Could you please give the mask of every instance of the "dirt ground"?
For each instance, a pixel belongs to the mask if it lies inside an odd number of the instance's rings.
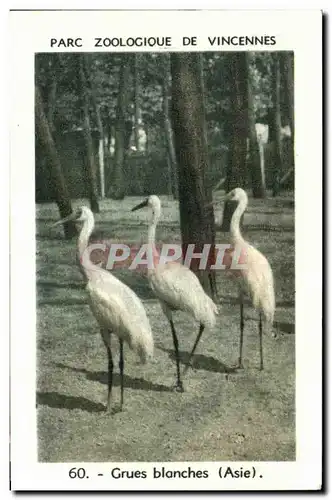
[[[59,216],[55,204],[37,205],[37,288],[38,292],[37,331],[38,364],[37,371],[37,400],[39,460],[48,462],[185,461],[286,461],[295,460],[295,366],[294,211],[290,197],[265,200],[251,200],[244,219],[245,237],[268,257],[274,273],[277,303],[274,329],[280,334],[277,340],[264,335],[265,370],[259,371],[258,315],[247,304],[245,312],[244,370],[235,372],[230,368],[238,358],[239,326],[239,310],[235,285],[227,279],[222,271],[218,273],[219,317],[215,331],[205,331],[198,347],[193,369],[188,371],[184,380],[185,392],[180,394],[172,390],[175,379],[175,367],[171,332],[167,321],[144,276],[134,271],[117,270],[116,274],[134,289],[143,301],[150,319],[155,339],[155,359],[143,367],[129,349],[125,348],[125,403],[123,412],[110,415],[104,412],[107,389],[107,358],[97,324],[89,309],[81,277],[75,263],[76,241],[64,241],[61,228],[49,228]],[[113,238],[128,243],[145,242],[147,232],[147,212],[143,210],[133,214],[129,211],[141,199],[130,197],[121,202],[110,200],[101,202],[102,213],[96,217],[96,238]],[[175,201],[162,196],[163,212],[156,239],[165,242],[173,242],[180,239],[178,207]],[[175,319],[183,362],[192,346],[199,327],[192,319],[177,312]],[[115,358],[114,405],[119,402],[118,351],[117,341],[113,338]],[[217,231],[217,241],[224,241],[224,235]],[[216,222],[220,221],[221,211],[216,208]],[[77,201],[74,206],[85,203]]]

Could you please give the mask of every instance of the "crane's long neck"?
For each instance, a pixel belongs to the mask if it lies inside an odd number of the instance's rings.
[[[152,220],[149,226],[148,231],[148,244],[152,246],[153,249],[155,249],[156,229],[158,223],[160,218],[161,213],[160,208],[159,209],[158,207],[154,209],[152,216]]]
[[[89,216],[85,220],[78,239],[78,248],[79,256],[82,257],[89,244],[89,239],[92,233],[94,226],[94,221],[93,216]]]
[[[100,268],[93,263],[90,258],[90,253],[86,251],[88,247],[89,243],[89,239],[92,233],[94,226],[94,219],[92,214],[89,214],[85,220],[80,234],[78,240],[78,253],[80,265],[85,276],[89,279],[91,270],[92,271],[96,269],[100,271]]]
[[[151,222],[148,229],[148,244],[155,248],[156,229],[158,221],[158,219],[154,214]]]
[[[156,228],[160,217],[160,213],[158,212],[153,212],[152,220],[149,226],[148,231],[148,244],[152,251],[152,256],[154,264],[152,269],[148,268],[148,276],[152,273],[154,272],[155,268],[158,264],[159,260],[159,253],[156,248],[156,242],[155,244],[156,236]]]
[[[240,229],[240,221],[243,214],[247,206],[247,200],[243,199],[242,198],[239,202],[237,207],[233,214],[231,221],[230,227],[230,231],[231,237],[233,243],[240,243],[244,241]]]

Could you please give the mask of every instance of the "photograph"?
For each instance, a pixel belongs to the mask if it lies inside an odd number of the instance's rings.
[[[60,50],[59,40],[54,38],[52,51],[34,53],[36,348],[36,413],[38,461],[47,463],[94,462],[290,462],[296,461],[296,384],[295,331],[295,181],[298,167],[294,147],[298,121],[294,112],[294,69],[298,61],[294,50],[277,50],[275,37],[244,36],[239,50],[229,50],[230,37],[220,35],[219,47],[212,50],[156,50],[159,44],[167,47],[167,37],[110,38],[99,39],[104,50]],[[113,51],[112,47],[136,42],[136,50]]]

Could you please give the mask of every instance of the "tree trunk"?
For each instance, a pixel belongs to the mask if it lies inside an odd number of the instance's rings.
[[[51,60],[49,70],[47,74],[47,81],[48,83],[46,91],[47,113],[47,119],[50,131],[55,141],[54,134],[56,128],[54,125],[54,118],[56,107],[57,85],[58,79],[58,75],[61,71],[61,63],[60,54],[54,54],[54,56]]]
[[[89,87],[92,99],[93,107],[94,107],[99,137],[99,149],[98,153],[99,157],[100,184],[100,191],[102,200],[105,196],[105,158],[107,158],[107,149],[105,144],[104,129],[101,116],[100,107],[97,98],[94,85],[91,80],[91,54],[85,54],[84,59],[86,72],[85,72]]]
[[[145,153],[146,156],[148,156],[150,152],[150,139],[149,128],[148,124],[145,124],[145,128],[144,126],[146,136]]]
[[[57,85],[56,72],[54,72],[53,77],[49,91],[48,100],[48,110],[47,117],[50,130],[53,135],[54,132],[54,119],[55,103],[56,99]]]
[[[169,59],[167,58],[164,65],[163,92],[163,110],[164,118],[165,132],[167,155],[167,161],[169,172],[169,180],[170,186],[169,193],[173,195],[174,199],[178,199],[178,191],[177,168],[176,155],[174,143],[174,139],[172,126],[170,118],[169,100],[170,96],[170,82],[169,75],[170,77]]]
[[[234,82],[231,87],[230,96],[231,107],[230,116],[230,139],[226,178],[226,191],[228,192],[236,187],[246,188],[246,165],[247,145],[248,123],[248,95],[247,62],[245,52],[229,53],[229,61],[230,81]],[[225,205],[221,230],[227,233],[230,229],[230,224],[232,216],[238,204],[229,200]]]
[[[283,55],[283,66],[285,83],[286,83],[285,101],[291,133],[291,151],[292,151],[290,168],[295,166],[295,162],[294,139],[294,52],[284,52]]]
[[[199,59],[197,54],[189,53],[172,53],[171,58],[172,90],[172,118],[178,169],[179,185],[180,216],[183,251],[185,256],[189,244],[194,244],[195,252],[202,252],[204,244],[211,244],[210,256],[213,255],[215,240],[215,231],[213,211],[206,208],[206,204],[212,200],[212,193],[206,189],[205,180],[205,172],[208,166],[207,146],[204,131],[205,122],[203,98],[199,77]],[[191,268],[199,278],[205,291],[214,297],[216,291],[215,276],[215,271],[209,269],[203,270],[198,269],[199,260],[195,259],[191,261]]]
[[[266,194],[264,165],[262,161],[256,132],[255,121],[254,103],[252,85],[250,73],[250,67],[252,60],[252,52],[247,51],[246,54],[247,67],[248,107],[248,126],[249,148],[249,158],[247,168],[251,174],[253,198],[265,198]]]
[[[54,192],[61,219],[66,217],[72,213],[71,201],[69,195],[58,155],[49,126],[44,110],[44,107],[39,89],[36,85],[35,92],[35,102],[36,124],[39,137],[44,146],[46,154],[48,158],[51,171]],[[64,224],[64,231],[66,239],[69,239],[77,235],[77,231],[75,223],[72,220]]]
[[[274,150],[273,173],[273,183],[272,192],[273,196],[277,196],[280,189],[279,182],[282,170],[282,152],[281,129],[282,124],[281,121],[280,90],[280,58],[277,52],[273,54],[274,63],[273,66],[273,74],[274,90],[273,94],[274,108]]]
[[[135,143],[135,147],[138,152],[140,148],[139,138],[140,126],[140,91],[139,70],[140,54],[136,52],[135,56],[135,60],[134,83],[134,94],[135,116],[134,129]]]
[[[172,183],[173,184],[172,168],[169,156],[167,155],[166,154],[167,168],[167,176],[168,180],[167,185],[167,192],[168,196],[172,197],[173,195]]]
[[[206,158],[206,167],[203,172],[203,181],[205,181],[205,174],[209,164],[209,146],[207,130],[206,111],[205,85],[204,72],[204,61],[202,53],[197,53],[197,62],[199,78],[198,85],[198,98],[201,108],[201,112],[203,136],[203,141]],[[214,212],[212,208],[208,209],[207,221],[211,225],[207,232],[207,239],[210,236],[212,242],[211,245],[211,260],[215,254],[214,244],[215,246],[215,225]],[[208,277],[209,281],[208,293],[214,298],[217,298],[217,288],[215,271],[210,270]],[[212,187],[208,191],[205,187],[206,196],[212,201]]]
[[[114,199],[123,199],[125,195],[124,182],[124,168],[126,152],[126,148],[128,146],[132,129],[132,123],[130,126],[130,135],[129,131],[127,115],[129,85],[130,67],[130,54],[123,54],[122,59],[119,78],[119,89],[117,107],[115,130],[115,148],[113,172],[112,184],[109,190],[110,196]]]
[[[83,128],[86,146],[87,160],[87,174],[89,198],[91,210],[95,213],[99,213],[97,178],[97,171],[94,151],[89,112],[89,98],[87,86],[87,78],[86,74],[87,70],[83,53],[79,57],[79,72],[81,96],[83,111]]]
[[[130,145],[130,141],[133,130],[133,123],[131,119],[129,118],[128,117],[125,121],[125,125],[124,144],[124,158],[126,158],[126,154],[129,149]]]
[[[99,139],[99,145],[98,152],[99,164],[100,184],[100,195],[101,199],[105,199],[105,156],[106,158],[105,151],[105,144],[104,139]]]
[[[111,185],[112,173],[112,157],[110,149],[111,148],[112,132],[113,127],[112,126],[112,120],[110,116],[110,112],[108,109],[108,113],[106,127],[106,136],[107,146],[106,146],[104,151],[105,181],[105,195],[109,193],[106,192],[106,186],[110,186]]]
[[[204,118],[205,116],[206,105],[205,100],[205,90],[204,69],[204,63],[203,54],[199,52],[198,56],[199,68],[199,82],[200,98],[202,105],[203,108],[202,111]],[[207,123],[205,118],[204,120],[203,126],[204,130],[204,136],[207,149],[209,155],[209,144],[207,134]]]
[[[108,116],[107,125],[107,147],[109,153],[110,151],[111,142],[112,136],[112,120],[110,116]]]

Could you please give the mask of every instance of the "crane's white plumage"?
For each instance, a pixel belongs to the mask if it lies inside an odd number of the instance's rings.
[[[216,316],[218,312],[217,306],[207,294],[203,290],[199,280],[195,274],[186,267],[176,262],[170,262],[163,265],[156,266],[154,270],[148,273],[151,287],[160,300],[171,310],[180,310],[191,315],[200,323],[209,328],[213,328],[216,323]]]
[[[275,307],[274,280],[272,270],[265,256],[255,248],[249,244],[245,244],[246,262],[248,269],[243,271],[242,276],[238,278],[241,289],[248,294],[251,299],[254,308],[262,312],[267,322],[272,325],[274,317]]]
[[[111,333],[115,334],[120,342],[120,358],[121,394],[121,409],[123,401],[123,342],[127,343],[131,349],[137,353],[142,363],[147,362],[153,355],[153,338],[150,324],[144,306],[136,294],[129,287],[107,271],[92,263],[89,257],[89,252],[86,252],[91,234],[94,227],[94,216],[90,209],[84,206],[75,213],[56,223],[56,225],[69,220],[81,221],[84,223],[78,239],[78,254],[81,270],[86,278],[87,283],[86,290],[88,294],[90,307],[101,328],[101,333],[107,349],[109,360],[109,387],[107,408],[110,409],[111,399],[113,364],[111,352]]]
[[[95,281],[89,281],[86,288],[89,295],[89,301],[90,307],[99,324],[104,328],[112,330],[118,337],[127,343],[130,348],[138,354],[142,363],[146,363],[153,355],[153,339],[150,324],[143,305],[138,297],[130,288],[120,281],[114,278],[110,284],[107,276]]]
[[[196,319],[200,324],[200,330],[189,358],[188,366],[196,348],[202,333],[205,327],[212,328],[215,326],[218,310],[216,305],[203,289],[198,278],[191,270],[180,263],[176,262],[169,262],[165,264],[159,264],[156,258],[154,267],[148,270],[148,277],[151,287],[160,301],[163,310],[170,323],[172,331],[177,367],[177,378],[176,389],[183,392],[183,387],[180,376],[179,359],[178,342],[172,318],[172,312],[178,310],[188,313]],[[158,253],[155,247],[155,237],[156,229],[161,213],[161,203],[159,198],[155,195],[151,195],[143,202],[132,209],[133,211],[147,206],[151,208],[152,214],[152,219],[148,231],[148,243],[152,246],[155,257]]]
[[[231,275],[236,279],[239,287],[239,291],[241,311],[241,328],[240,347],[239,366],[242,366],[242,351],[244,322],[243,317],[243,295],[246,294],[250,297],[253,307],[260,312],[259,324],[261,369],[263,368],[262,329],[261,315],[262,313],[269,328],[272,328],[275,309],[275,302],[274,281],[271,267],[265,256],[255,248],[243,239],[240,229],[240,220],[248,204],[248,198],[246,192],[240,188],[235,188],[224,197],[224,201],[231,200],[239,202],[233,214],[230,227],[231,242],[233,248],[237,247],[241,247],[241,253],[245,258],[245,269],[230,271]]]

